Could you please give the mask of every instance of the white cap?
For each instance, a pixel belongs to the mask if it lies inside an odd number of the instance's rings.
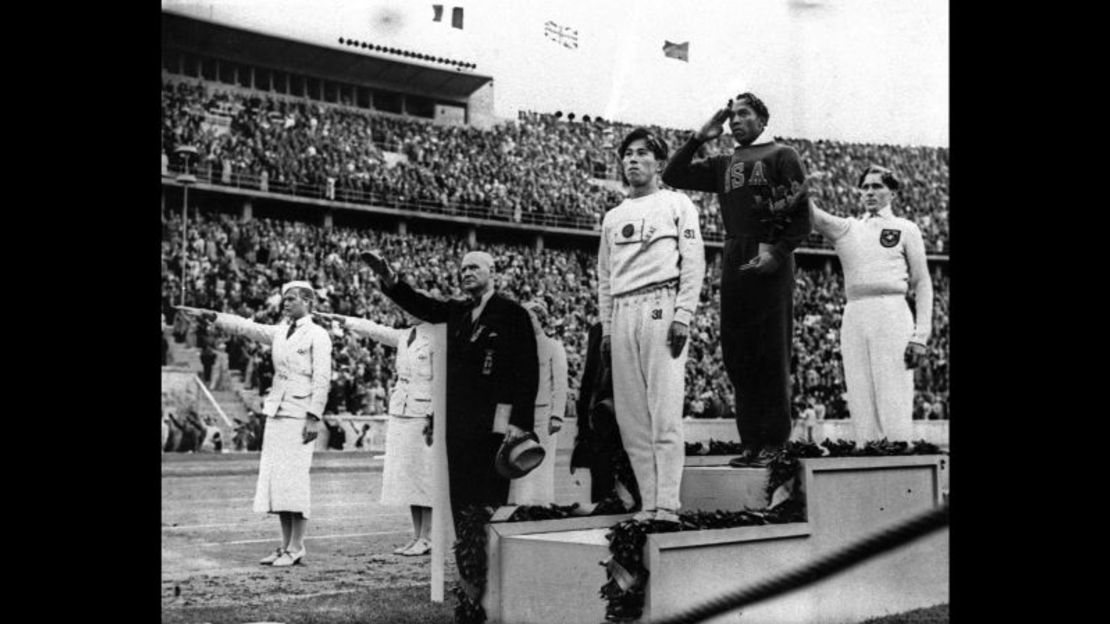
[[[294,288],[302,288],[311,291],[315,294],[315,292],[311,285],[306,281],[292,281],[285,283],[282,287],[281,292],[283,296],[289,289]]]

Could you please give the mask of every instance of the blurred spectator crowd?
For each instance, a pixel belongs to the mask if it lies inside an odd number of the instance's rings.
[[[319,311],[367,318],[389,326],[407,326],[416,323],[380,292],[375,275],[356,258],[359,251],[378,248],[414,286],[440,298],[462,296],[455,264],[467,249],[464,241],[443,236],[400,235],[367,229],[326,228],[305,223],[258,218],[245,222],[225,213],[200,211],[188,224],[187,305],[232,313],[269,324],[280,320],[280,285],[289,280],[307,280],[315,286],[320,300]],[[519,301],[543,298],[552,314],[554,335],[566,345],[571,396],[568,405],[573,405],[582,372],[588,327],[597,320],[595,253],[509,244],[482,244],[497,260],[497,287]],[[838,336],[844,302],[842,276],[827,263],[823,268],[798,268],[795,296],[794,389],[796,411],[811,409],[821,418],[847,418]],[[330,327],[333,343],[333,381],[325,413],[384,414],[395,377],[393,349],[355,336],[336,325]],[[701,305],[693,320],[687,374],[685,414],[696,417],[731,417],[732,390],[724,370],[718,338],[720,261],[716,253],[708,264]],[[215,355],[205,381],[221,384],[231,370],[238,370],[247,386],[264,393],[272,383],[273,371],[269,347],[203,326],[195,327],[195,345]],[[935,273],[934,329],[926,365],[917,370],[916,418],[947,418],[948,374],[948,278]],[[162,217],[162,312],[166,320],[175,319],[173,304],[180,302],[182,263],[180,216],[169,210]],[[173,321],[174,340],[183,341],[190,328],[179,318]]]
[[[224,87],[203,82],[165,80],[162,91],[162,160],[166,173],[170,162],[178,170],[175,147],[192,144],[199,151],[190,171],[213,183],[246,185],[271,191],[448,213],[463,213],[496,219],[584,228],[596,228],[605,212],[623,198],[616,148],[631,125],[598,119],[573,121],[573,116],[521,112],[518,119],[488,128],[437,124],[425,120]],[[845,216],[858,211],[855,184],[861,170],[872,162],[897,170],[905,185],[896,211],[921,226],[928,250],[948,252],[948,149],[944,148],[847,143],[836,141],[778,138],[800,151],[822,209]],[[724,235],[714,195],[692,191],[690,195],[701,212],[703,232],[711,239]],[[693,130],[649,126],[676,150]],[[729,153],[734,148],[729,134],[702,147],[704,154]],[[819,235],[812,235],[809,246],[825,246]]]

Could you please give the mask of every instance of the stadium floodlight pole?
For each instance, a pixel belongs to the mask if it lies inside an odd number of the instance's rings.
[[[196,176],[190,175],[188,169],[190,157],[197,155],[197,149],[190,145],[182,145],[175,149],[175,154],[181,154],[184,160],[184,172],[175,179],[183,187],[182,228],[182,235],[181,298],[180,305],[184,306],[186,302],[185,297],[186,293],[187,275],[186,276],[188,252],[187,227],[188,187],[197,182]]]

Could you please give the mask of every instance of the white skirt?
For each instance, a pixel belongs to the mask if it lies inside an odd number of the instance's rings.
[[[380,501],[383,505],[432,507],[432,463],[433,459],[432,448],[425,444],[423,430],[428,421],[428,417],[401,417],[391,414],[386,435],[386,450],[383,469],[383,485]]]
[[[534,416],[535,422],[534,430],[545,453],[543,461],[527,475],[511,481],[507,503],[517,505],[549,505],[555,502],[554,487],[554,477],[558,434],[548,435],[549,408],[545,406],[541,408],[535,408]]]
[[[310,470],[315,441],[304,444],[302,437],[306,419],[279,415],[266,418],[256,491],[252,510],[261,513],[300,512],[307,519],[310,515]]]

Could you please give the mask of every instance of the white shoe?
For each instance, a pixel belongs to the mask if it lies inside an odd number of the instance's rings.
[[[414,542],[414,544],[407,551],[400,553],[404,556],[420,556],[429,554],[431,550],[431,544],[426,538],[420,538]]]
[[[417,538],[413,538],[405,544],[393,550],[393,554],[402,554],[414,546],[418,540]]]
[[[677,513],[671,510],[665,509],[657,509],[654,519],[658,522],[664,522],[678,524],[681,522]]]
[[[284,550],[279,547],[274,552],[260,560],[259,563],[263,565],[271,565],[283,554]]]
[[[303,558],[306,553],[306,549],[302,547],[300,551],[294,553],[286,549],[279,558],[273,562],[272,567],[286,567],[301,563]]]

